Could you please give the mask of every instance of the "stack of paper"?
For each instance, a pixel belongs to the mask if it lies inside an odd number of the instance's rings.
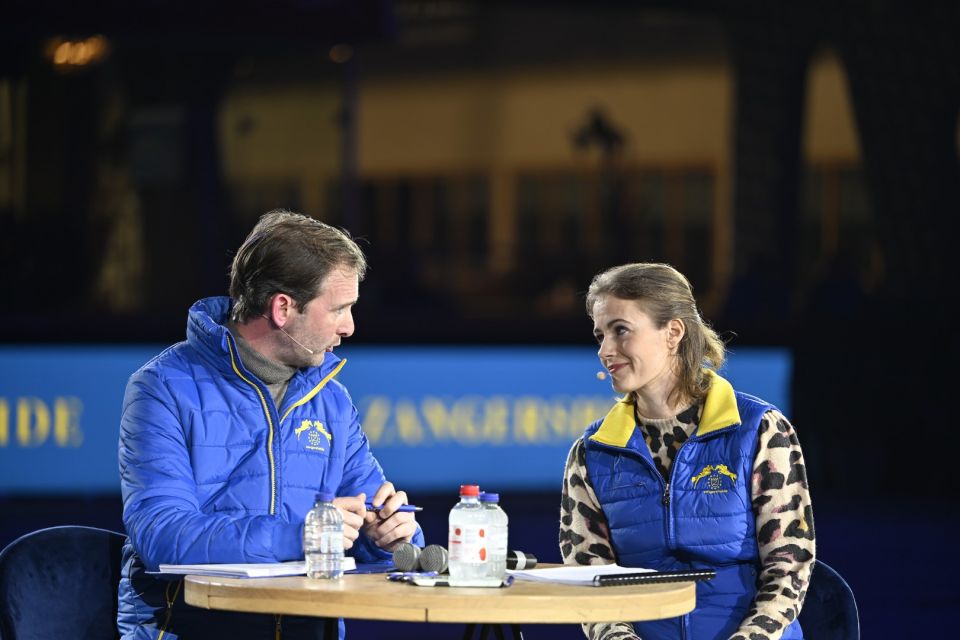
[[[272,577],[306,575],[306,561],[290,561],[281,563],[212,564],[175,565],[169,564],[160,564],[158,573],[162,574],[185,575],[200,575],[226,577]],[[348,556],[343,559],[343,571],[355,570],[356,565],[353,557]]]

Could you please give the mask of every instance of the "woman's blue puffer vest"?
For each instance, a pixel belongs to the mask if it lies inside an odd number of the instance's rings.
[[[750,485],[761,417],[773,406],[760,399],[735,391],[727,381],[711,372],[712,382],[697,431],[680,448],[666,481],[659,473],[635,419],[633,402],[627,398],[617,403],[605,418],[587,427],[584,437],[588,475],[609,524],[611,538],[619,565],[664,570],[711,568],[718,573],[712,580],[697,583],[697,609],[683,617],[634,623],[635,629],[644,640],[672,639],[727,640],[736,630],[754,602],[759,561]],[[781,636],[787,640],[803,638],[796,620]]]

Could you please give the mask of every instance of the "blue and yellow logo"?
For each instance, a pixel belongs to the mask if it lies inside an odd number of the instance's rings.
[[[325,428],[321,421],[316,420],[304,419],[295,431],[298,441],[303,433],[307,432],[307,442],[304,449],[318,451],[325,451],[322,438],[325,437],[327,443],[332,442],[332,436]]]
[[[724,464],[719,464],[715,465],[706,465],[699,473],[692,477],[692,481],[694,488],[702,487],[704,493],[725,493],[734,486],[737,480],[737,474],[733,472]],[[705,479],[703,486],[698,484]],[[728,478],[729,482],[723,479]]]

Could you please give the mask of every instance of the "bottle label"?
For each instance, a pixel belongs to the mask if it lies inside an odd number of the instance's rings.
[[[501,530],[495,540],[493,547],[494,552],[498,554],[501,558],[506,556],[508,545],[507,534],[507,530]]]
[[[342,532],[332,531],[325,531],[320,534],[320,553],[334,553],[343,554],[343,539]]]
[[[475,563],[486,562],[488,558],[487,546],[488,542],[486,529],[482,525],[460,524],[451,524],[449,531],[449,562],[454,563],[458,562]]]

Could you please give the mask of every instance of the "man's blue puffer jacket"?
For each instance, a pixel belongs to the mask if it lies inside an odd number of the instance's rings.
[[[276,406],[266,386],[242,365],[233,337],[225,327],[230,303],[229,298],[209,298],[195,303],[189,313],[186,341],[168,348],[131,376],[124,396],[119,451],[124,523],[128,534],[119,597],[119,627],[124,638],[177,638],[178,618],[183,621],[202,610],[182,606],[179,582],[170,582],[145,574],[163,564],[278,562],[302,558],[302,523],[319,490],[345,496],[365,493],[370,498],[385,480],[382,468],[371,453],[351,399],[344,386],[333,379],[345,362],[328,352],[321,367],[300,369],[292,378],[281,406]],[[253,632],[250,616],[220,614],[210,632],[220,637],[246,637]],[[362,535],[350,552],[361,562],[387,560],[391,556]],[[423,545],[422,532],[418,531],[413,543]],[[203,611],[212,621],[215,613]],[[286,639],[298,634],[282,633]]]

